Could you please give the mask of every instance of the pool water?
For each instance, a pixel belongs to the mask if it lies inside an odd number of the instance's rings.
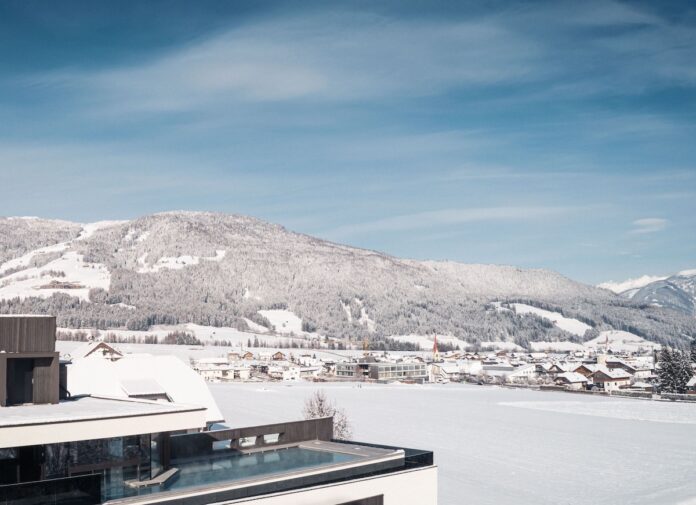
[[[192,487],[231,482],[268,476],[356,460],[359,456],[342,453],[314,450],[297,447],[282,449],[247,454],[227,450],[196,458],[172,461],[172,466],[179,469],[178,473],[162,485],[135,489],[125,485],[121,482],[105,486],[103,490],[105,500],[170,491],[181,490]]]
[[[236,454],[222,457],[183,463],[174,462],[171,464],[179,469],[179,473],[165,485],[162,489],[171,490],[219,482],[249,479],[321,466],[352,461],[358,457],[349,454],[330,452],[293,447],[285,449],[268,451],[242,455]]]

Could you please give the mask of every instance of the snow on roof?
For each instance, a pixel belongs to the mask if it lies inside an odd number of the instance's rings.
[[[83,397],[54,404],[15,406],[2,408],[2,416],[0,416],[0,427],[68,422],[140,416],[190,411],[200,409],[199,406],[177,404],[118,398],[90,397]]]
[[[69,357],[76,359],[84,358],[90,356],[99,357],[103,357],[108,354],[108,355],[117,354],[121,357],[122,353],[107,343],[101,342],[93,341],[91,342],[86,342],[71,352]],[[101,352],[95,352],[95,351],[100,345],[103,349]]]
[[[565,372],[558,375],[556,379],[565,379],[568,383],[572,383],[587,382],[587,378],[581,374],[574,372]]]
[[[696,375],[695,375],[691,377],[691,379],[687,382],[687,386],[689,387],[693,387],[696,386]]]
[[[122,380],[121,383],[122,388],[128,396],[151,395],[157,395],[166,394],[166,392],[162,386],[156,381],[152,379],[137,379],[133,380]]]
[[[129,395],[124,388],[124,381],[145,380],[156,382],[174,403],[204,406],[207,410],[206,419],[208,423],[222,421],[223,417],[203,378],[183,362],[174,356],[127,355],[116,361],[89,359],[76,360],[68,369],[68,389],[72,395],[81,394],[91,394],[124,398]]]
[[[631,377],[630,374],[621,369],[610,369],[605,366],[601,365],[597,365],[595,371],[593,375],[600,372],[604,374],[613,379],[627,379]]]
[[[456,374],[460,372],[460,367],[456,364],[447,364],[443,363],[438,365],[441,371],[447,374]]]
[[[577,365],[573,371],[575,372],[576,371],[581,368],[585,368],[591,372],[593,372],[597,371],[598,367],[598,365],[585,363],[582,363]]]

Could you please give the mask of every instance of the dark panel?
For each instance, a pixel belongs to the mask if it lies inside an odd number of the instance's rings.
[[[37,404],[58,403],[59,399],[59,358],[57,355],[52,358],[38,358],[34,360],[34,381],[33,402]]]
[[[83,476],[9,485],[0,485],[0,504],[7,505],[43,505],[47,504],[58,505],[96,505],[101,503],[101,474]]]
[[[0,316],[0,351],[11,352],[51,352],[55,350],[56,317],[51,316]]]
[[[331,441],[333,437],[333,417],[325,418],[231,429],[221,430],[199,433],[178,435],[172,436],[170,441],[171,459],[196,456],[212,452],[213,442],[218,441],[231,440],[231,449],[240,449],[239,438],[256,437],[256,445],[244,449],[252,449],[256,447],[267,447],[277,445],[293,444],[313,440]],[[263,438],[264,434],[280,434],[276,443],[264,443]]]
[[[28,358],[13,359],[11,358],[7,360],[7,371],[6,375],[7,389],[7,405],[17,405],[33,403],[33,381],[34,359]]]
[[[380,496],[375,496],[349,502],[345,502],[338,505],[383,505],[384,502],[383,495],[378,495]]]
[[[7,394],[7,354],[0,354],[0,407],[6,406],[7,400],[6,396]]]

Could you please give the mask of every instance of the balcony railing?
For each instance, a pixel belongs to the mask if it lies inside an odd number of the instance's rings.
[[[101,482],[102,476],[98,474],[88,475],[4,485],[0,485],[0,505],[95,505],[100,504],[102,499],[101,490]]]

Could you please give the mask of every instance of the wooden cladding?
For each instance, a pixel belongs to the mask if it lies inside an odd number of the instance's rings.
[[[56,318],[52,316],[0,316],[0,350],[8,353],[23,352],[53,352],[55,349],[56,331]]]

